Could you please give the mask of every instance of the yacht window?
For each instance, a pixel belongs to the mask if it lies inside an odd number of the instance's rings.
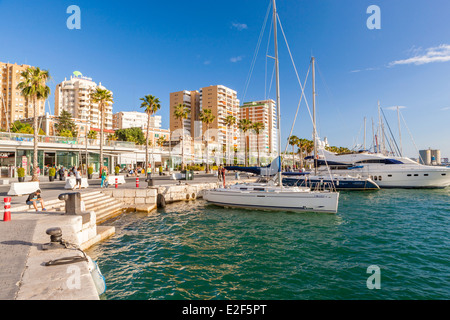
[[[379,178],[379,181],[382,181],[382,176],[379,176],[378,180]]]
[[[414,174],[414,176],[418,176],[418,174]]]
[[[375,175],[374,180],[377,181],[377,176],[376,177]]]
[[[428,176],[428,174],[424,174],[424,176]]]
[[[388,177],[392,177],[391,173],[390,175],[389,173]]]
[[[240,188],[240,190],[247,190],[247,188]]]
[[[413,176],[411,174],[407,174],[408,177]]]
[[[440,175],[445,176],[447,175],[444,173]]]

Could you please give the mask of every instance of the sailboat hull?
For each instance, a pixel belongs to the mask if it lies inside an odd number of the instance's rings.
[[[314,212],[337,213],[338,205],[339,193],[334,192],[294,191],[280,191],[280,189],[267,191],[256,191],[252,190],[248,191],[220,188],[219,189],[209,190],[205,192],[203,198],[210,203],[224,207],[277,211],[302,212]]]

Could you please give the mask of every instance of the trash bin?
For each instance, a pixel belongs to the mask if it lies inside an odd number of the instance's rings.
[[[181,172],[182,176],[181,180],[193,180],[193,177],[194,175],[192,170],[182,170]]]

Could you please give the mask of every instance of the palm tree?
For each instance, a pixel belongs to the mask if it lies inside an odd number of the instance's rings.
[[[212,113],[211,109],[204,109],[204,110],[200,112],[199,118],[202,122],[206,124],[206,132],[208,132],[210,124],[215,120],[215,116]],[[208,137],[206,137],[206,141],[205,148],[207,154],[206,161],[206,173],[209,173],[209,163],[208,159],[209,157],[207,152],[208,150]]]
[[[234,116],[230,115],[228,115],[225,120],[225,124],[227,128],[226,145],[226,152],[227,156],[226,158],[227,164],[229,161],[229,156],[228,152],[229,148],[228,137],[228,128],[236,124],[236,119]]]
[[[252,124],[252,128],[255,133],[257,136],[257,165],[260,166],[260,160],[259,143],[259,137],[261,132],[265,130],[265,128],[264,123],[260,122],[256,122]]]
[[[300,168],[302,168],[304,167],[304,163],[303,150],[304,152],[307,144],[308,144],[308,140],[301,138],[299,138],[297,142],[298,151],[300,160]]]
[[[181,145],[182,149],[182,153],[181,170],[184,170],[185,165],[184,162],[184,119],[188,119],[190,112],[190,108],[189,108],[184,104],[181,104],[181,103],[174,107],[174,114],[175,118],[181,121],[182,127],[182,143]]]
[[[290,136],[288,141],[289,145],[293,146],[292,147],[293,166],[295,165],[294,154],[295,156],[294,151],[294,146],[298,145],[299,139],[297,136],[293,135],[291,136]]]
[[[150,95],[146,95],[145,97],[139,99],[144,102],[142,102],[140,107],[145,109],[145,113],[146,112],[148,116],[146,136],[146,161],[145,165],[146,171],[149,165],[148,156],[149,139],[150,135],[150,122],[151,118],[150,117],[160,109],[160,102],[158,98],[154,96]],[[151,174],[149,178],[151,181]]]
[[[248,160],[247,151],[248,153],[247,146],[247,139],[246,132],[251,128],[252,124],[252,122],[248,119],[240,119],[238,126],[239,126],[239,129],[243,131],[244,135],[245,143],[244,141],[245,149],[245,166],[248,166]]]
[[[22,95],[25,99],[27,104],[31,99],[33,102],[34,122],[33,126],[34,130],[33,167],[32,181],[39,181],[38,170],[38,135],[39,131],[38,127],[37,102],[39,100],[46,100],[50,94],[50,88],[46,84],[50,77],[48,70],[42,70],[39,68],[30,67],[20,73],[24,80],[17,85],[17,89],[20,90]]]
[[[103,154],[104,134],[104,118],[106,106],[111,103],[112,105],[113,101],[112,92],[103,87],[99,86],[95,88],[95,91],[90,94],[91,102],[98,105],[99,112],[101,116],[100,131],[100,177],[102,172],[104,162]]]

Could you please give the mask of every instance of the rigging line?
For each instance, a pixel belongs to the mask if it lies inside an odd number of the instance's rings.
[[[396,141],[392,132],[389,124],[387,120],[384,112],[383,109],[381,109],[382,113],[388,127],[389,131],[391,134],[391,138],[392,138],[394,143],[397,150],[396,153],[397,151],[399,156],[401,153]],[[393,150],[392,149],[392,147],[389,142],[389,138],[388,141],[388,143],[390,147],[391,147],[391,151],[395,151]]]
[[[301,89],[302,89],[302,94],[305,98],[305,102],[307,107],[308,113],[309,111],[310,118],[313,124],[313,128],[316,133],[317,131],[315,127],[317,126],[314,123],[312,115],[305,95],[304,96],[304,91],[300,80],[299,77],[294,61],[291,53],[290,48],[285,35],[284,30],[282,26],[281,21],[277,13],[277,17],[280,27],[280,29],[282,33],[288,50],[290,57],[291,61],[293,65],[296,76]]]
[[[311,68],[311,63],[307,73],[303,87],[302,94],[299,101],[296,112],[295,114],[293,123],[291,127],[290,133],[287,139],[288,143],[289,141],[289,140],[292,135],[294,127],[299,110],[300,105],[303,97],[303,93],[306,83],[309,73],[309,72]],[[287,142],[286,147],[284,153],[286,155],[287,150],[289,142],[288,144]]]
[[[264,32],[268,19],[268,17],[270,12],[271,4],[269,1],[269,5],[266,14],[265,19],[262,26],[257,44],[249,72],[246,82],[246,83],[243,96],[243,102],[245,102],[245,98],[247,91],[252,75],[258,53]]]
[[[269,34],[268,39],[266,51],[265,62],[265,94],[264,96],[266,101],[267,99],[269,94],[267,92],[267,68],[268,54],[271,37],[273,27],[271,23],[271,26],[269,30]],[[272,78],[273,80],[273,75]]]
[[[421,163],[425,163],[423,159],[420,154],[420,153],[417,147],[410,131],[408,127],[401,111],[398,113],[400,114],[402,119],[404,123],[406,128],[407,128],[409,134],[415,148],[417,153],[419,154],[419,159],[423,162]]]

